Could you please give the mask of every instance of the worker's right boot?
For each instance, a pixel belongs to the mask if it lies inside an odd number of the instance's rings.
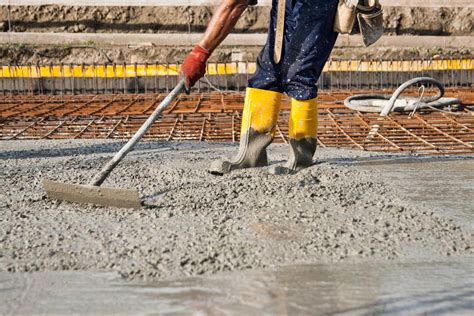
[[[290,149],[289,158],[286,164],[282,166],[273,166],[269,170],[270,173],[280,175],[287,175],[296,173],[303,169],[313,165],[313,156],[317,147],[317,128],[318,122],[317,100],[316,98],[309,100],[301,100],[291,99],[291,111],[289,119],[289,137],[288,141]]]
[[[241,127],[241,136],[239,150],[235,158],[231,160],[218,161],[212,162],[209,172],[216,175],[222,175],[237,169],[260,167],[267,166],[268,164],[266,149],[273,139],[275,129],[277,122],[278,113],[280,108],[282,94],[277,92],[252,88],[247,88]]]

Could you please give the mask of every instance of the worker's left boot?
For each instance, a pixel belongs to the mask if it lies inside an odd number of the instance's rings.
[[[289,120],[288,141],[290,148],[289,158],[287,162],[284,166],[275,166],[270,169],[270,172],[274,174],[292,174],[310,166],[313,165],[313,156],[316,150],[317,144],[317,125],[318,121],[317,106],[317,101],[315,97],[314,99],[302,101],[294,99],[291,100],[291,111]]]
[[[241,127],[241,136],[239,150],[236,156],[230,160],[216,161],[212,163],[208,171],[212,174],[219,175],[227,174],[233,170],[267,166],[268,162],[266,148],[272,142],[277,122],[278,113],[280,108],[282,93],[254,88],[247,88]]]

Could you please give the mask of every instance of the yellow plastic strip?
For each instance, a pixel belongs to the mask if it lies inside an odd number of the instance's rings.
[[[79,65],[70,66],[66,65],[62,66],[57,65],[49,66],[0,66],[0,77],[7,78],[11,78],[24,77],[29,78],[52,77],[82,77],[89,78],[93,77],[106,78],[111,78],[155,76],[165,76],[169,75],[174,76],[178,75],[179,64],[164,64],[150,65],[140,64],[138,65],[87,65],[83,66]],[[352,60],[330,61],[326,64],[323,70],[325,72],[400,72],[437,71],[456,70],[474,70],[474,59],[455,59],[451,60],[425,60],[403,61],[362,61]],[[235,63],[210,63],[207,67],[207,74],[212,75],[253,74],[256,69],[256,63],[233,62]]]
[[[336,61],[330,61],[324,66],[324,71],[352,71],[375,72],[387,71],[398,72],[430,71],[455,70],[474,70],[474,59],[454,59],[452,60],[424,60],[402,61],[356,61],[358,60],[350,61],[346,60]]]

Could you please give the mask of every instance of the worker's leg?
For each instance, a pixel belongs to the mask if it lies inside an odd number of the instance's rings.
[[[266,166],[268,163],[267,159],[266,148],[272,141],[276,124],[281,101],[282,93],[252,88],[247,88],[242,119],[240,144],[238,153],[231,161],[217,161],[211,164],[209,171],[214,174],[224,174],[236,169],[259,167]]]
[[[334,46],[338,34],[333,31],[333,22],[337,8],[338,0],[314,0],[310,1],[302,0],[295,0],[295,4],[293,8],[293,20],[297,22],[288,26],[285,40],[287,40],[283,62],[281,71],[284,91],[291,97],[297,100],[309,100],[317,97],[317,89],[316,85],[325,64]]]
[[[281,78],[281,63],[277,64],[274,61],[275,31],[276,33],[277,5],[277,0],[273,0],[270,16],[270,24],[269,24],[267,41],[259,55],[256,62],[256,72],[249,78],[248,87],[277,92],[282,92],[284,91]],[[286,0],[289,2],[292,0]],[[288,15],[286,15],[287,19]]]
[[[249,80],[248,87],[246,93],[241,129],[241,137],[239,150],[236,156],[229,161],[217,161],[212,164],[209,171],[214,174],[224,174],[236,169],[266,166],[268,164],[266,150],[267,146],[272,142],[280,105],[283,88],[281,84],[281,79],[280,72],[281,64],[275,64],[273,60],[276,16],[276,0],[273,0],[274,4],[271,11],[271,16],[267,42],[258,57],[256,71]]]
[[[290,174],[296,172],[313,164],[313,156],[316,150],[317,144],[317,126],[318,122],[317,113],[317,100],[316,98],[309,100],[300,101],[292,98],[291,103],[291,111],[289,119],[288,140],[290,148],[289,158],[287,162],[284,166],[276,166],[271,169],[271,172],[277,174]]]
[[[338,36],[333,30],[333,23],[338,1],[334,0],[320,0],[308,1],[294,0],[293,16],[296,23],[292,29],[288,29],[288,39],[281,72],[283,79],[284,90],[291,98],[292,107],[289,122],[289,134],[290,156],[286,166],[273,168],[274,173],[293,173],[311,165],[313,156],[316,150],[317,142],[316,138],[317,134],[317,89],[316,84]]]

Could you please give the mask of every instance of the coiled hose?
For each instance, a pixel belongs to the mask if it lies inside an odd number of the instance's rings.
[[[447,98],[443,97],[445,92],[442,83],[435,79],[428,77],[418,77],[410,80],[402,84],[392,95],[382,94],[366,94],[354,95],[345,99],[344,102],[345,106],[353,110],[364,112],[379,112],[380,116],[376,121],[381,122],[391,111],[400,112],[414,111],[418,109],[425,109],[430,108],[435,110],[447,106],[460,104],[462,100],[455,98]],[[415,84],[431,84],[438,88],[437,94],[433,96],[409,97],[402,97],[400,96],[406,89]],[[377,134],[381,124],[376,123],[373,126],[367,138],[371,139]]]

